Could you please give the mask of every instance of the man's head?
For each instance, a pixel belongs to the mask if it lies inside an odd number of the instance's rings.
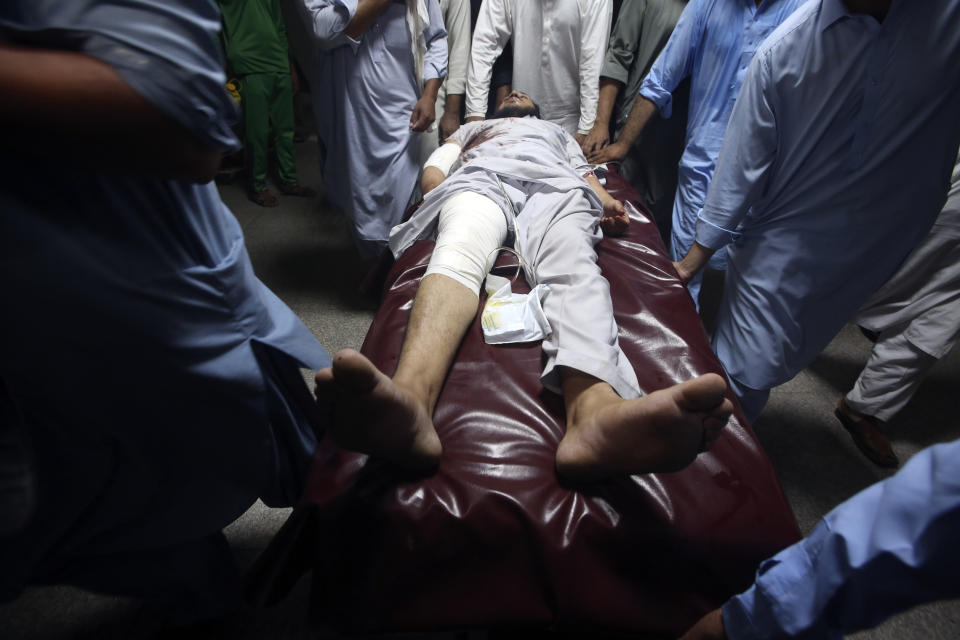
[[[537,118],[541,117],[539,106],[533,102],[529,95],[519,91],[513,90],[507,96],[498,106],[491,119],[515,117],[533,116]]]

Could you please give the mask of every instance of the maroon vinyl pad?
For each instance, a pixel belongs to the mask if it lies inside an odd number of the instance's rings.
[[[434,421],[444,449],[438,472],[427,477],[410,476],[382,462],[324,444],[318,449],[301,504],[258,562],[252,575],[252,590],[261,601],[277,597],[302,571],[314,570],[312,612],[340,629],[353,632],[420,631],[474,628],[624,631],[656,637],[675,637],[705,613],[748,586],[759,562],[800,537],[772,466],[738,409],[715,446],[682,472],[625,477],[586,486],[568,487],[555,474],[554,457],[565,425],[562,398],[540,387],[541,345],[486,345],[477,315],[457,355],[438,402]],[[647,218],[634,218],[625,237],[604,239],[598,247],[599,263],[611,286],[621,347],[633,364],[642,389],[648,393],[708,372],[722,373],[690,297],[668,259],[655,225]],[[407,251],[390,271],[381,306],[361,350],[389,376],[394,371],[414,296],[434,245],[422,241]],[[645,211],[632,189],[615,174],[608,176],[608,190]],[[493,271],[510,277],[515,258],[503,255]],[[522,277],[514,283],[514,291],[528,291]]]

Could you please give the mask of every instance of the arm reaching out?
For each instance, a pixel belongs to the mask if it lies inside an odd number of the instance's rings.
[[[600,87],[597,111],[594,125],[581,146],[585,155],[590,159],[597,152],[608,145],[609,139],[610,120],[616,99],[623,83],[603,76],[600,81]]]
[[[422,95],[416,103],[410,119],[410,130],[417,132],[423,132],[433,123],[436,117],[436,106],[437,94],[442,81],[438,78],[433,78],[426,81]]]
[[[709,261],[715,251],[696,242],[694,242],[687,254],[682,260],[673,263],[682,282],[686,285]]]
[[[690,2],[683,11],[667,43],[658,56],[644,80],[624,128],[616,141],[600,149],[593,150],[588,157],[591,162],[597,164],[623,159],[652,116],[659,111],[663,117],[670,117],[672,110],[672,92],[692,72],[693,58],[692,53],[702,37],[702,21],[699,15],[701,2]]]
[[[626,156],[631,146],[642,131],[650,119],[657,111],[657,105],[643,95],[638,95],[625,125],[620,135],[615,142],[593,150],[589,153],[588,158],[592,163],[597,164],[621,160]]]

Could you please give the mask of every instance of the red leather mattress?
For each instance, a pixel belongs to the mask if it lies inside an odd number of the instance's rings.
[[[554,470],[554,453],[564,431],[563,401],[540,386],[541,350],[539,345],[493,346],[483,341],[478,317],[461,347],[433,417],[445,450],[437,474],[424,478],[406,476],[380,462],[323,445],[317,452],[303,499],[251,572],[250,597],[263,602],[278,598],[301,573],[313,569],[312,614],[347,632],[427,631],[471,628],[624,631],[655,637],[675,637],[705,613],[750,584],[758,563],[799,538],[798,529],[772,466],[738,409],[715,446],[682,472],[626,477],[575,490],[559,481]],[[603,240],[598,249],[599,262],[611,285],[621,346],[634,365],[642,388],[649,392],[707,372],[722,373],[689,296],[674,272],[653,222],[638,217],[623,238]],[[422,241],[406,252],[389,273],[384,299],[361,350],[386,373],[393,374],[412,301],[434,245]],[[612,173],[607,189],[645,211],[626,182]],[[512,256],[501,256],[495,272],[511,275]],[[520,277],[513,290],[528,290]]]

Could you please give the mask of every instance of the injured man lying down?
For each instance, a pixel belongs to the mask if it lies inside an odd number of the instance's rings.
[[[432,423],[433,410],[459,345],[477,315],[480,288],[500,246],[511,246],[521,258],[527,281],[549,286],[542,308],[551,328],[542,345],[545,362],[541,380],[545,388],[563,395],[567,420],[566,431],[556,454],[557,473],[571,480],[589,480],[622,474],[675,471],[686,466],[717,439],[732,411],[724,379],[712,373],[642,396],[633,368],[619,347],[609,287],[598,266],[595,248],[603,233],[621,233],[630,222],[622,203],[608,194],[592,172],[576,141],[558,125],[539,119],[539,109],[526,94],[515,91],[507,96],[491,119],[461,126],[427,161],[422,180],[424,203],[408,221],[392,229],[389,245],[397,257],[416,240],[436,233],[436,246],[415,298],[396,371],[391,379],[357,351],[343,350],[316,377],[318,402],[334,411],[331,434],[340,447],[380,457],[425,473],[437,465],[443,446]]]

